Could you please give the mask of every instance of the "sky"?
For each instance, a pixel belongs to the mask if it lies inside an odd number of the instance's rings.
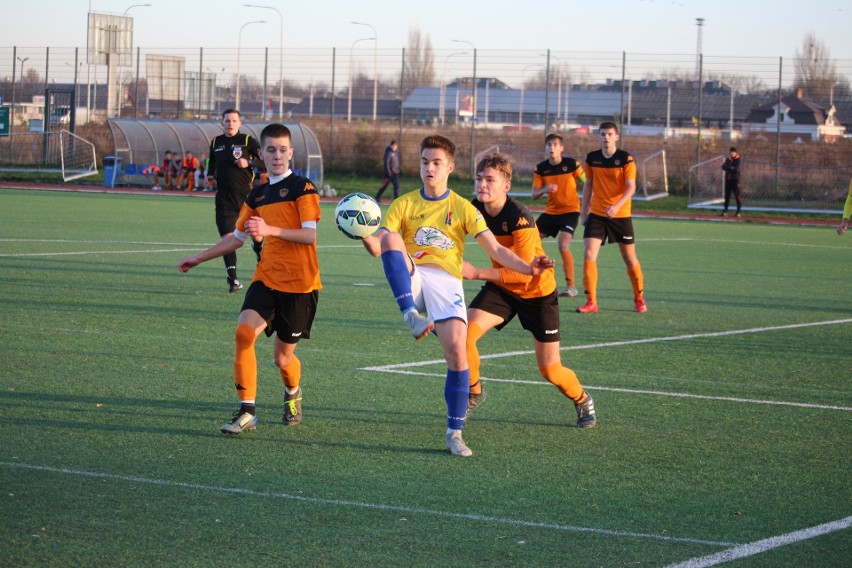
[[[242,47],[280,47],[281,18],[274,10],[244,7],[245,2],[277,8],[283,18],[285,48],[349,48],[354,41],[374,35],[369,27],[350,23],[363,22],[375,27],[380,50],[406,47],[409,29],[417,26],[437,50],[460,48],[453,40],[469,41],[480,50],[508,50],[597,51],[657,54],[696,54],[698,33],[696,18],[706,19],[702,28],[702,53],[709,56],[792,57],[802,46],[805,35],[811,31],[827,47],[833,59],[852,60],[852,4],[847,0],[773,0],[769,2],[754,0],[637,0],[521,2],[514,0],[431,0],[427,2],[372,0],[310,0],[306,1],[258,0],[47,0],[2,0],[2,47],[86,47],[87,11],[124,14],[134,17],[134,45],[149,48],[237,47],[240,26],[254,20],[266,20],[266,24],[255,24],[241,35]]]

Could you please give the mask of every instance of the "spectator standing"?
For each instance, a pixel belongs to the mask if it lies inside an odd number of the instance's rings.
[[[384,178],[382,183],[378,190],[375,198],[377,202],[381,202],[381,196],[390,182],[393,186],[393,191],[394,199],[399,198],[399,186],[400,160],[398,152],[398,146],[395,140],[392,140],[389,145],[385,150],[383,160]]]
[[[736,207],[735,216],[740,218],[741,214],[742,200],[739,186],[741,157],[738,153],[735,147],[731,147],[729,154],[726,158],[722,166],[724,172],[724,207],[721,216],[726,216],[728,211],[731,194],[735,196]]]

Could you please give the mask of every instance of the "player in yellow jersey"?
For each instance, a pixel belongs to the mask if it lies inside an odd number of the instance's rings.
[[[233,232],[225,235],[219,243],[195,255],[182,259],[177,266],[183,273],[203,262],[232,253],[242,246],[248,238],[266,238],[264,250],[243,303],[235,333],[236,351],[234,365],[235,385],[241,404],[230,422],[221,427],[222,433],[235,434],[256,429],[257,362],[255,348],[256,339],[264,331],[268,337],[275,333],[273,357],[284,384],[284,410],[282,421],[288,425],[298,425],[302,419],[301,361],[294,354],[299,339],[309,339],[318,301],[318,291],[321,287],[316,246],[316,228],[320,217],[319,196],[316,188],[310,180],[294,174],[290,168],[293,152],[291,133],[285,125],[269,124],[261,133],[261,155],[269,174],[269,182],[250,191],[242,207]]]
[[[837,229],[837,234],[842,236],[846,231],[848,229],[850,221],[850,217],[852,217],[852,180],[850,180],[849,192],[846,199],[842,215],[841,221]]]
[[[597,296],[598,273],[597,268],[598,253],[605,242],[617,243],[627,270],[633,291],[635,311],[642,313],[647,311],[644,295],[643,273],[635,251],[635,243],[631,212],[631,201],[636,189],[636,166],[632,155],[617,147],[619,135],[617,126],[611,122],[603,122],[599,128],[601,149],[588,154],[586,160],[586,181],[584,185],[581,216],[584,227],[584,249],[583,284],[587,302],[576,310],[581,313],[594,313],[598,311]]]
[[[560,318],[555,279],[552,271],[546,271],[536,276],[519,273],[493,260],[490,268],[476,268],[465,260],[462,273],[465,279],[486,281],[468,308],[467,352],[471,383],[468,406],[468,414],[486,398],[480,382],[480,358],[477,346],[478,340],[493,328],[501,329],[517,315],[522,327],[533,335],[536,360],[540,374],[574,403],[577,415],[577,426],[581,428],[595,427],[596,417],[593,400],[583,388],[574,371],[562,365],[560,353]],[[544,254],[540,236],[529,210],[522,204],[507,195],[511,187],[512,167],[508,159],[500,155],[491,155],[482,159],[477,166],[474,205],[481,213],[498,242],[511,250],[523,260],[529,260]]]
[[[421,161],[420,172],[423,186],[419,191],[409,192],[393,202],[383,219],[383,225],[375,235],[363,239],[364,248],[373,256],[381,256],[385,275],[407,325],[415,339],[423,338],[434,329],[443,350],[448,369],[446,376],[444,392],[447,409],[446,449],[454,455],[468,457],[473,454],[461,437],[467,408],[470,380],[466,347],[467,321],[462,278],[462,266],[466,235],[471,234],[490,256],[505,266],[520,273],[536,275],[552,268],[553,263],[545,256],[538,256],[526,262],[497,242],[481,215],[470,202],[448,188],[448,177],[454,170],[455,145],[444,136],[432,135],[421,141]],[[425,310],[429,317],[420,315]]]
[[[556,237],[563,266],[563,272],[567,287],[558,296],[577,297],[578,293],[575,283],[574,261],[570,247],[580,216],[580,201],[576,186],[585,182],[585,175],[582,167],[572,158],[563,156],[564,146],[562,136],[552,133],[545,138],[545,154],[547,159],[537,165],[534,174],[531,195],[533,199],[547,198],[544,212],[538,217],[536,224],[542,237]]]

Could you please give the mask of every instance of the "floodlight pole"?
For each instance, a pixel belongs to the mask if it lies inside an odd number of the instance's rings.
[[[138,7],[150,7],[153,5],[149,3],[144,3],[146,4],[135,4],[128,7],[123,13],[125,17],[129,11],[133,8]]]
[[[375,38],[362,38],[353,42],[350,48],[349,54],[348,83],[348,105],[347,122],[351,123],[352,105],[352,81],[353,53],[355,45],[360,42],[372,40]]]
[[[238,35],[237,63],[236,90],[235,110],[240,110],[241,86],[240,65],[241,43],[241,38],[243,30],[246,26],[253,24],[258,24],[267,23],[264,21],[251,21],[243,24],[240,28]]]
[[[472,42],[464,40],[450,40],[456,43],[464,43],[470,46],[473,50],[473,66],[472,89],[472,109],[470,135],[470,166],[471,174],[474,174],[475,164],[475,128],[478,104],[477,97],[477,80],[476,76],[477,54],[476,46]]]
[[[268,9],[275,11],[278,15],[280,22],[280,38],[279,71],[279,120],[284,121],[283,108],[284,103],[283,98],[283,69],[284,47],[284,23],[283,16],[277,8],[270,6],[248,4],[244,4],[245,7],[250,7]]]
[[[377,121],[377,79],[378,75],[377,64],[377,55],[378,35],[376,30],[371,24],[353,21],[352,20],[351,24],[369,27],[373,31],[374,37],[373,36],[374,44],[374,86],[373,109],[373,122]]]

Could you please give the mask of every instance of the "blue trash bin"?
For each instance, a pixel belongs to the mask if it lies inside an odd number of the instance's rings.
[[[121,174],[122,168],[122,158],[117,156],[106,156],[103,158],[104,174],[104,187],[115,187]]]

